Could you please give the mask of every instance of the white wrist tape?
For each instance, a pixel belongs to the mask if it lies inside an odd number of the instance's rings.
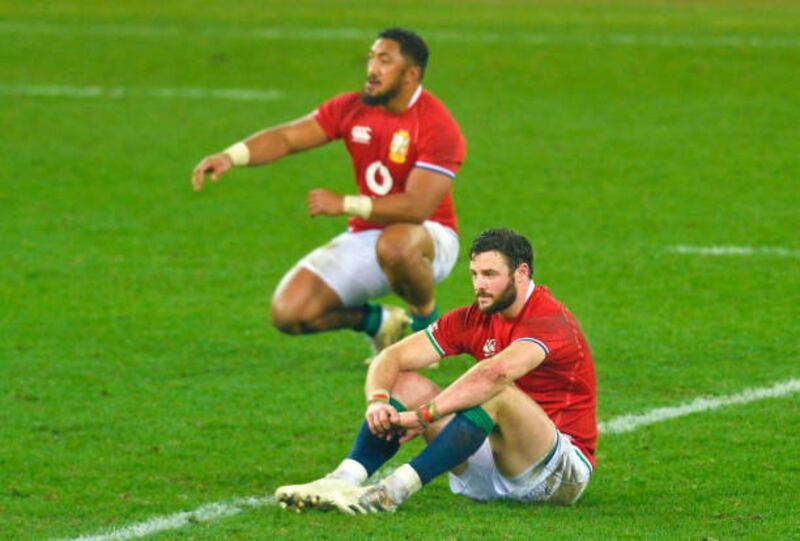
[[[240,166],[247,165],[250,160],[250,152],[248,146],[243,142],[238,142],[222,152],[227,155],[235,166]]]
[[[345,213],[365,219],[368,219],[372,212],[372,199],[365,195],[345,195],[343,203],[343,209]]]

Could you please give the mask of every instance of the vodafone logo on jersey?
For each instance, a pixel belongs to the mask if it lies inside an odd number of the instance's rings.
[[[351,133],[351,138],[354,143],[368,144],[371,140],[371,128],[364,126],[353,126]]]
[[[393,179],[389,170],[381,161],[375,161],[368,166],[365,172],[366,183],[371,192],[379,196],[387,195],[390,192],[393,185]]]

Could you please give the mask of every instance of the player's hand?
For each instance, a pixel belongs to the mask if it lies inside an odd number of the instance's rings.
[[[381,402],[374,402],[368,406],[365,415],[365,419],[371,432],[376,436],[389,441],[396,435],[394,428],[399,419],[399,415],[396,409],[389,404]]]
[[[423,433],[427,427],[421,424],[416,412],[412,411],[405,411],[397,414],[397,416],[393,423],[395,427],[405,431],[399,442],[402,444]]]
[[[192,175],[192,185],[194,190],[198,191],[202,190],[205,180],[206,173],[210,173],[211,180],[217,182],[219,178],[233,167],[233,163],[228,155],[224,153],[217,154],[205,157],[195,168]]]
[[[309,215],[313,217],[318,215],[337,216],[343,214],[344,210],[344,197],[332,191],[324,189],[314,189],[309,192],[308,197],[308,207]]]

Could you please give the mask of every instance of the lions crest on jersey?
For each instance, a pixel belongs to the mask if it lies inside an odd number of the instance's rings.
[[[410,143],[410,136],[407,130],[399,130],[395,132],[391,141],[389,157],[391,161],[400,164],[405,163],[408,154]]]
[[[483,353],[485,358],[493,356],[496,352],[496,342],[494,338],[490,338],[485,341],[483,348]]]

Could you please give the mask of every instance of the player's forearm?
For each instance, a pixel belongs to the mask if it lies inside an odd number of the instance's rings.
[[[248,146],[250,158],[247,165],[261,165],[273,162],[293,152],[286,138],[282,133],[280,127],[275,128],[268,128],[249,137],[243,142]]]
[[[493,363],[488,360],[475,365],[458,379],[440,393],[434,400],[439,414],[443,416],[483,404],[498,394],[514,381],[506,374],[502,363]]]
[[[397,359],[388,354],[388,350],[384,350],[370,363],[365,384],[365,394],[368,400],[374,391],[381,389],[391,390],[396,382],[400,369],[399,363]]]
[[[385,223],[405,222],[414,223],[422,223],[432,214],[436,207],[422,198],[406,193],[402,193],[379,198],[372,199],[372,211],[369,217],[370,221]]]
[[[248,158],[247,165],[258,165],[273,162],[289,154],[306,150],[325,144],[328,140],[327,136],[312,114],[310,114],[293,121],[277,126],[268,128],[252,135],[241,143],[247,147]]]

